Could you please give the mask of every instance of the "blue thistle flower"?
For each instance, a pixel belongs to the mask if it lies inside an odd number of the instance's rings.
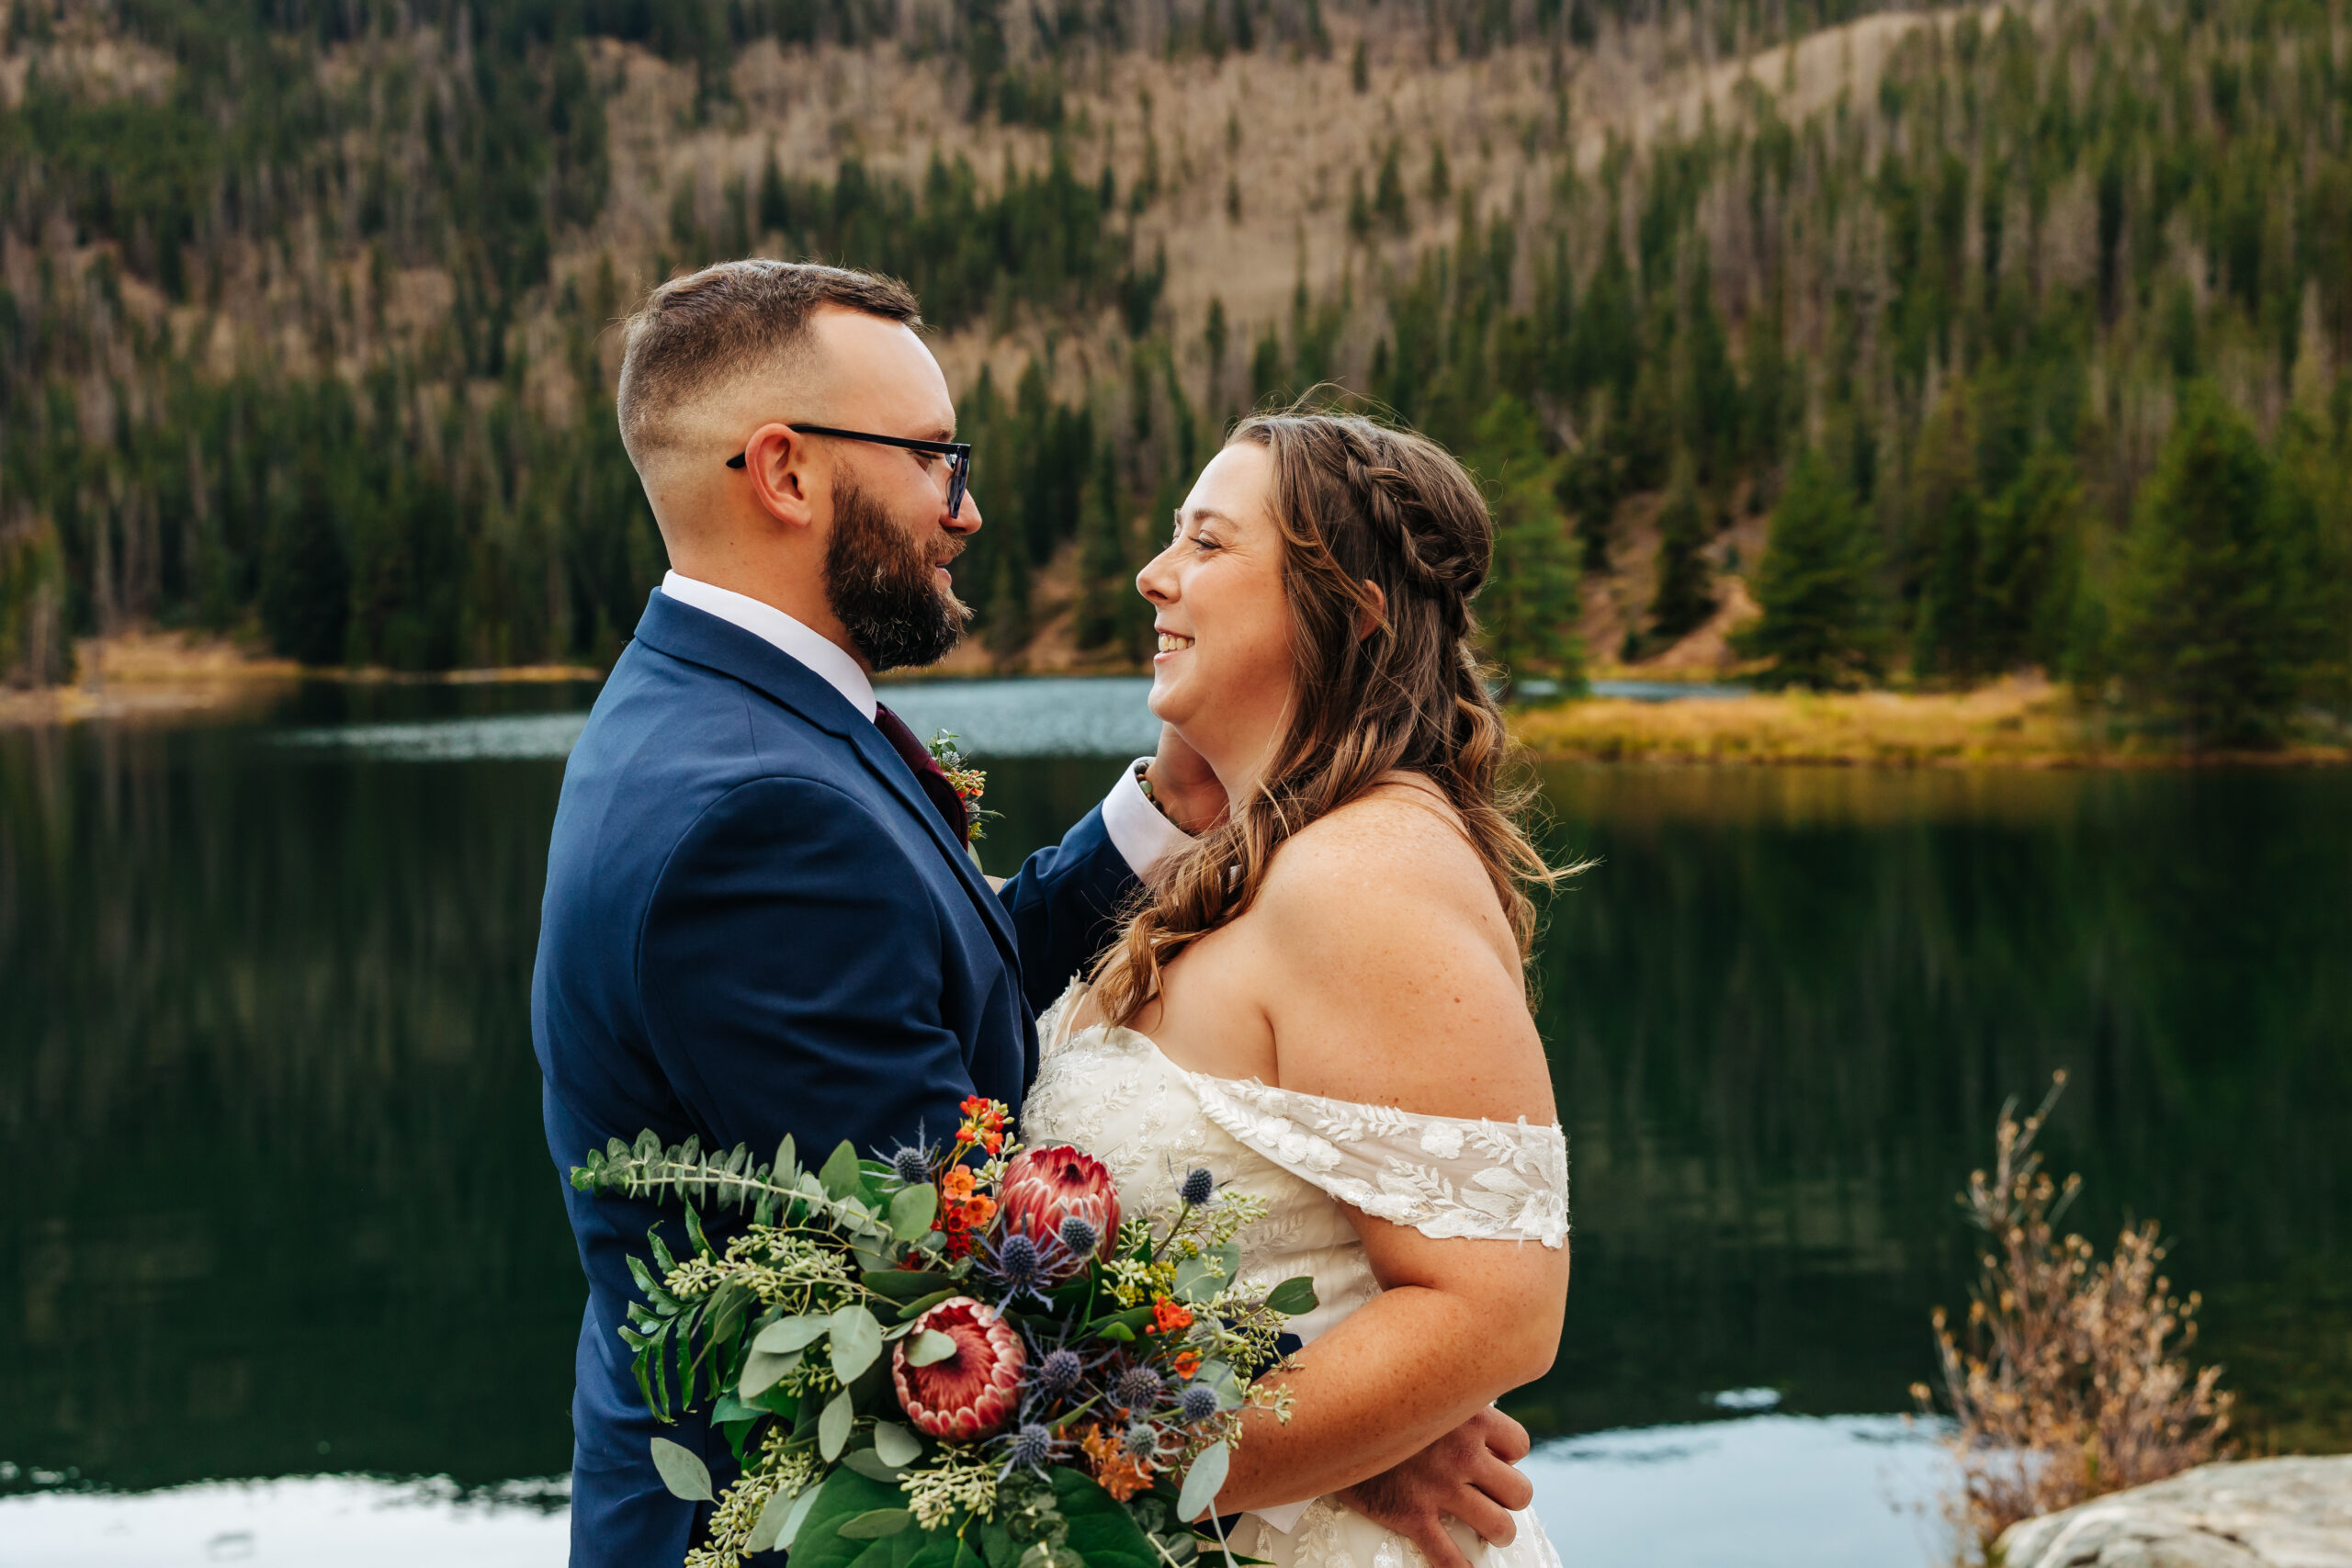
[[[1053,1457],[1057,1444],[1053,1430],[1043,1424],[1031,1422],[1021,1426],[1007,1437],[1005,1443],[1009,1456],[1005,1473],[1017,1467],[1041,1471]]]
[[[1058,1239],[1073,1257],[1082,1261],[1092,1255],[1101,1239],[1096,1227],[1081,1215],[1070,1214],[1064,1217],[1058,1231]]]
[[[1033,1382],[1037,1392],[1050,1400],[1067,1399],[1077,1392],[1084,1374],[1084,1364],[1078,1352],[1066,1348],[1058,1348],[1046,1355],[1037,1365]]]
[[[1214,1194],[1214,1179],[1210,1171],[1204,1168],[1195,1168],[1184,1178],[1179,1189],[1180,1200],[1187,1205],[1196,1207],[1206,1204]]]
[[[1139,1458],[1152,1455],[1159,1446],[1159,1433],[1150,1422],[1138,1421],[1131,1425],[1124,1434],[1123,1444],[1129,1454]]]
[[[1042,1251],[1029,1236],[1016,1232],[1004,1237],[998,1247],[993,1269],[1007,1287],[1009,1295],[1016,1295],[1025,1292],[1040,1294],[1051,1281]]]
[[[1204,1384],[1193,1383],[1184,1389],[1181,1403],[1182,1418],[1187,1425],[1195,1425],[1215,1416],[1220,1406],[1220,1401],[1216,1390]]]
[[[910,1187],[925,1184],[930,1181],[931,1151],[919,1145],[899,1146],[890,1156],[893,1172],[899,1180]]]
[[[1139,1365],[1131,1368],[1121,1375],[1114,1385],[1114,1399],[1116,1404],[1131,1410],[1146,1410],[1154,1406],[1163,1393],[1164,1382],[1160,1374],[1150,1366]]]

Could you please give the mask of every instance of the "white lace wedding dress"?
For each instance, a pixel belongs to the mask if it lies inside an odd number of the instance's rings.
[[[1301,1273],[1314,1279],[1319,1305],[1289,1326],[1308,1342],[1373,1298],[1379,1289],[1341,1201],[1380,1219],[1412,1225],[1429,1236],[1532,1241],[1557,1249],[1568,1235],[1566,1144],[1560,1128],[1425,1115],[1203,1075],[1180,1067],[1136,1031],[1108,1025],[1069,1027],[1085,988],[1076,981],[1039,1022],[1042,1062],[1020,1117],[1027,1144],[1069,1143],[1098,1156],[1111,1169],[1127,1214],[1148,1215],[1177,1207],[1177,1184],[1191,1168],[1208,1168],[1221,1184],[1267,1200],[1268,1215],[1241,1234],[1243,1280],[1266,1288]],[[1419,1546],[1327,1497],[1247,1516],[1230,1541],[1235,1551],[1288,1568],[1429,1568]],[[1475,1568],[1561,1568],[1559,1559],[1532,1510],[1517,1514],[1518,1534],[1509,1548],[1491,1548],[1456,1520],[1447,1524]]]

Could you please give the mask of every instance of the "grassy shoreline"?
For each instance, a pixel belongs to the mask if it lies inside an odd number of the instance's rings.
[[[1759,693],[1735,698],[1658,703],[1595,698],[1519,710],[1510,718],[1514,734],[1538,760],[1617,761],[1695,765],[1841,765],[1907,768],[2151,768],[2219,765],[2340,765],[2352,762],[2352,746],[2308,741],[2273,750],[2188,752],[2158,737],[2118,732],[2107,714],[2085,710],[2066,690],[2040,680],[2014,679],[1962,694],[1915,694],[1878,691],[1853,694]]]

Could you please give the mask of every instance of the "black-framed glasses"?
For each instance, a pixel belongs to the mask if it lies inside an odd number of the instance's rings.
[[[906,438],[835,428],[802,424],[786,426],[797,434],[823,436],[889,446],[946,457],[950,474],[946,513],[951,520],[960,516],[961,504],[967,490],[973,450],[971,444]],[[740,452],[725,461],[727,467],[739,469],[746,468],[748,452]]]

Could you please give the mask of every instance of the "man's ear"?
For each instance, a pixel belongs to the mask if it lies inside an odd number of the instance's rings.
[[[1368,579],[1362,581],[1371,602],[1359,613],[1358,632],[1359,640],[1369,637],[1374,631],[1386,628],[1387,621],[1385,592],[1377,582]]]
[[[812,472],[814,446],[782,422],[771,422],[753,430],[746,444],[744,471],[754,499],[772,516],[789,526],[808,526],[815,522],[814,500],[817,476]]]

